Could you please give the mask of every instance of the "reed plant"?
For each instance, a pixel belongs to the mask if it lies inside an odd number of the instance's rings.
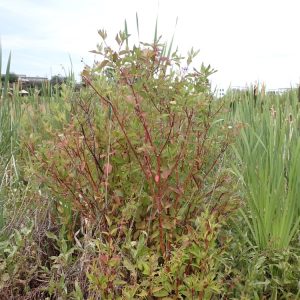
[[[283,96],[273,95],[259,96],[256,102],[250,92],[243,94],[235,104],[235,110],[232,114],[235,125],[242,123],[243,125],[234,147],[236,158],[234,169],[243,183],[246,201],[245,207],[241,211],[251,234],[249,240],[253,245],[261,249],[283,249],[288,247],[299,226],[300,215],[299,211],[300,179],[300,143],[298,126],[299,122],[297,95],[292,91]]]
[[[18,87],[10,88],[10,74],[11,54],[9,54],[3,83],[0,80],[0,89],[1,93],[0,106],[0,233],[5,223],[5,203],[7,198],[6,193],[6,187],[10,187],[19,179],[19,171],[18,169],[16,155],[19,148],[18,141],[18,132],[20,125],[20,120],[22,113],[22,109],[20,101],[18,101]],[[0,74],[2,70],[2,49],[0,44]]]
[[[0,124],[1,128],[0,135],[0,181],[1,179],[0,186],[0,231],[4,224],[4,199],[2,191],[3,182],[5,177],[7,167],[10,159],[7,154],[10,152],[11,130],[11,123],[9,119],[10,114],[9,111],[9,106],[6,100],[7,92],[8,80],[10,64],[10,57],[9,57],[5,79],[3,83],[1,79],[0,82]],[[0,76],[2,73],[2,48],[0,43]]]

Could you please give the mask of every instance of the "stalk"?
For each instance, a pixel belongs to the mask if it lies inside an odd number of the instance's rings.
[[[256,246],[262,249],[272,248],[283,249],[288,247],[299,226],[300,215],[299,211],[300,173],[300,141],[297,126],[299,122],[299,115],[296,110],[297,96],[290,93],[281,98],[268,96],[258,99],[255,106],[253,97],[238,102],[232,119],[236,122],[242,122],[244,126],[234,147],[234,151],[237,159],[234,168],[236,173],[243,180],[243,188],[246,199],[246,208],[241,211]]]

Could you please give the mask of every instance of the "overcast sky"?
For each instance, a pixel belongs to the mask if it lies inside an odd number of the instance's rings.
[[[141,40],[147,42],[152,41],[156,17],[158,17],[158,29],[164,40],[170,40],[175,30],[174,46],[178,46],[180,53],[184,55],[192,47],[200,50],[198,61],[210,64],[219,71],[212,77],[212,82],[220,87],[237,86],[244,86],[255,81],[265,81],[268,88],[281,88],[300,83],[300,0],[294,0],[201,0],[71,0],[0,0],[0,34],[5,63],[10,49],[12,53],[12,71],[19,74],[46,76],[62,74],[70,68],[69,55],[71,56],[75,72],[78,76],[83,66],[81,59],[90,64],[95,56],[88,51],[93,49],[100,40],[96,30],[104,28],[113,38],[119,30],[124,28],[124,20],[127,19],[129,33],[136,34],[135,14],[138,13],[139,19]],[[175,23],[178,16],[178,22],[175,29]]]

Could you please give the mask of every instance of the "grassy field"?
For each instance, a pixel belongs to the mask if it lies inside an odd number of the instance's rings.
[[[217,100],[210,92],[209,77],[215,70],[203,65],[197,70],[189,71],[188,67],[197,53],[191,50],[185,58],[172,51],[172,45],[161,43],[156,32],[153,42],[130,46],[127,29],[116,36],[116,47],[106,45],[106,31],[98,31],[103,43],[94,51],[99,55],[99,63],[81,72],[85,85],[77,92],[71,75],[69,82],[51,87],[41,95],[33,90],[27,97],[20,97],[17,83],[10,92],[8,79],[10,59],[7,64],[5,81],[1,82],[0,123],[0,299],[300,299],[300,261],[299,238],[300,204],[299,200],[300,176],[299,104],[297,91],[292,90],[280,95],[269,94],[262,90],[255,95],[251,89],[243,92],[228,92],[224,98]]]

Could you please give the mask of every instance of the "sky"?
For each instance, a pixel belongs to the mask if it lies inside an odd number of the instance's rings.
[[[124,28],[124,20],[127,20],[129,32],[135,38],[137,34],[136,25],[136,12],[139,18],[140,40],[146,42],[153,40],[156,19],[158,19],[158,31],[164,41],[170,41],[174,33],[174,45],[183,56],[193,47],[200,50],[196,63],[210,65],[219,72],[210,77],[214,87],[223,88],[251,85],[256,82],[265,82],[268,89],[285,88],[300,84],[300,20],[299,16],[300,4],[299,0],[188,0],[39,0],[0,0],[0,35],[4,63],[6,63],[10,50],[12,54],[11,72],[32,76],[45,76],[49,78],[54,75],[67,73],[71,68],[70,57],[77,79],[85,63],[91,65],[96,57],[90,52],[101,41],[97,31],[104,28],[113,40],[118,31]]]

